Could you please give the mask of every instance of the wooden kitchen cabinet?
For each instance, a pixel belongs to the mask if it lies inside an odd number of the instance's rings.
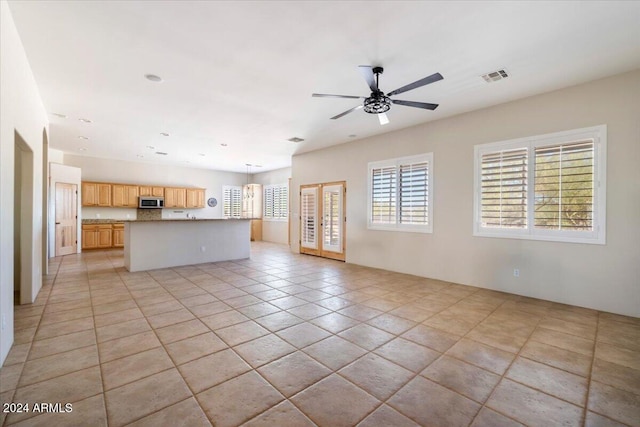
[[[257,219],[259,220],[251,220],[251,227],[250,240],[253,241],[261,241],[262,239],[262,220]]]
[[[139,186],[139,196],[160,197],[164,197],[164,187],[148,186]]]
[[[106,183],[88,182],[82,182],[82,206],[94,206],[107,207],[111,206],[111,184]]]
[[[186,188],[165,187],[164,190],[165,195],[164,198],[164,208],[186,208]]]
[[[94,249],[98,247],[98,238],[97,227],[92,225],[91,226],[83,225],[82,228],[82,249]]]
[[[114,223],[112,226],[112,240],[113,247],[124,247],[124,223]]]
[[[91,225],[82,225],[82,249],[108,248],[112,247],[112,224],[91,224]]]
[[[117,184],[112,184],[112,207],[129,207],[134,208],[138,207],[138,194],[139,190],[138,186],[131,185]]]
[[[205,190],[197,188],[186,188],[186,208],[205,208]]]

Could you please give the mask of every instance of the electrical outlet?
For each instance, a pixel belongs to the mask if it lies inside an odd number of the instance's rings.
[[[96,215],[96,219],[97,217],[99,219],[101,216],[98,212]]]
[[[515,277],[519,277],[520,274],[519,269],[514,269],[513,272],[513,276]]]
[[[4,313],[2,316],[1,324],[1,328],[3,331],[6,327],[6,316]]]
[[[201,252],[205,252],[206,251],[206,247],[205,246],[201,246]]]

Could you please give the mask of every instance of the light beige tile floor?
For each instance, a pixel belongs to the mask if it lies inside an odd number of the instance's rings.
[[[290,253],[286,246],[254,242],[251,259],[134,273],[124,270],[122,250],[92,252],[53,259],[44,286],[35,304],[15,307],[15,343],[0,373],[0,400],[4,403],[72,403],[72,413],[0,413],[0,425],[42,426],[236,426],[413,426],[418,425],[441,426],[640,426],[640,320],[592,310]]]

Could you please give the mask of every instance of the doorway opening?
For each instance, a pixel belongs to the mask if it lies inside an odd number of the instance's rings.
[[[34,157],[31,149],[18,132],[14,132],[14,139],[15,143],[14,152],[14,225],[13,229],[14,239],[14,304],[25,304],[33,302],[33,249],[34,241],[33,237],[34,171]]]
[[[346,256],[346,181],[305,185],[300,186],[300,253],[309,254],[344,261]]]

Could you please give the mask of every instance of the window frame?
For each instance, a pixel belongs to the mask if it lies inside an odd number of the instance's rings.
[[[433,152],[378,161],[368,163],[367,192],[367,226],[368,230],[409,232],[430,234],[433,233],[433,215],[434,175]],[[400,216],[401,212],[400,205],[400,184],[399,173],[400,167],[420,163],[427,162],[428,166],[427,179],[427,224],[404,224],[400,222]],[[381,224],[373,222],[372,208],[373,206],[373,189],[372,174],[374,169],[386,168],[394,166],[396,175],[396,195],[395,197],[396,209],[395,215],[397,220],[392,224]]]
[[[510,140],[474,145],[473,236],[480,237],[522,239],[573,243],[606,244],[606,169],[607,125],[589,127]],[[594,157],[593,162],[593,199],[592,230],[588,231],[566,230],[556,230],[536,228],[534,220],[535,204],[535,148],[550,147],[571,144],[582,140],[593,140]],[[527,205],[526,228],[521,229],[513,228],[496,228],[482,227],[482,158],[483,154],[526,147],[527,151]]]
[[[288,183],[282,183],[280,184],[267,184],[263,186],[263,220],[269,221],[273,221],[282,222],[288,221],[289,217],[289,188]],[[267,191],[270,189],[274,189],[279,187],[281,195],[283,189],[286,193],[286,208],[284,212],[284,216],[274,217],[276,216],[267,216]],[[275,207],[278,203],[282,208],[282,200],[276,201],[275,197],[273,197],[273,205],[272,212],[275,212]]]
[[[222,217],[226,219],[242,219],[242,186],[232,185],[223,185],[222,190]],[[240,202],[239,202],[237,215],[232,215],[234,214],[233,209],[233,191],[238,191],[240,195]],[[225,194],[228,189],[230,192],[230,198],[229,202],[231,205],[229,209],[231,216],[225,216],[225,203],[227,202],[225,198]]]

